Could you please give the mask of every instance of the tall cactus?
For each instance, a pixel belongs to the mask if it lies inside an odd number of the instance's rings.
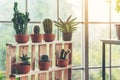
[[[43,25],[45,34],[46,33],[52,33],[52,29],[53,23],[51,19],[47,18],[45,20],[44,18]]]
[[[15,32],[16,30],[16,34],[25,34],[27,30],[27,23],[30,21],[29,17],[29,13],[27,11],[25,14],[18,11],[20,10],[17,9],[17,5],[18,5],[16,1],[14,4],[14,10],[13,8],[14,12],[14,18],[13,16],[12,20],[14,27]]]
[[[40,33],[40,29],[38,25],[35,25],[34,28],[34,34],[39,34]]]

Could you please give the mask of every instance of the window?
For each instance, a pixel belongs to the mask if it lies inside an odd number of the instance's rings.
[[[13,8],[14,2],[18,2],[19,10],[23,12],[27,11],[30,13],[30,17],[31,21],[28,25],[29,33],[32,33],[32,27],[36,24],[40,25],[41,31],[41,33],[45,33],[43,31],[42,25],[41,23],[44,18],[48,17],[54,20],[57,20],[59,16],[60,18],[65,19],[70,15],[74,16],[72,17],[77,17],[77,22],[81,23],[77,26],[77,31],[73,33],[73,63],[74,65],[72,77],[73,77],[73,80],[83,80],[84,72],[85,74],[84,69],[85,70],[83,66],[84,65],[83,60],[87,58],[87,56],[83,56],[84,54],[82,51],[84,50],[83,48],[84,38],[83,40],[84,32],[84,28],[86,28],[86,23],[88,26],[88,33],[87,37],[89,37],[88,40],[88,46],[85,50],[88,50],[89,58],[88,57],[89,67],[88,65],[89,80],[98,80],[102,79],[102,66],[101,68],[102,62],[102,45],[100,41],[102,39],[108,38],[107,39],[113,38],[117,39],[116,34],[115,28],[115,24],[120,21],[120,16],[115,10],[115,0],[111,0],[111,2],[106,0],[58,0],[32,0],[6,0],[2,1],[2,0],[0,2],[0,8],[1,6],[0,13],[1,11],[0,18],[0,28],[1,32],[0,37],[0,56],[0,70],[5,70],[5,53],[6,45],[5,47],[6,42],[10,42],[14,41],[14,34],[15,34],[11,20],[13,16]],[[119,66],[120,65],[119,60],[118,60],[120,56],[118,51],[119,47],[117,46],[111,46],[111,54],[110,53],[110,47],[108,44],[107,47],[107,54],[106,61],[107,67],[106,76],[107,80],[116,80],[120,79],[118,74],[120,73]],[[58,32],[55,26],[54,28],[54,32],[56,33]],[[61,32],[58,37],[61,41]],[[88,17],[86,14],[85,16],[85,11],[88,11]],[[88,22],[86,22],[85,17],[89,18],[88,19]],[[109,65],[110,66],[114,67],[111,69],[109,69]],[[88,9],[84,7],[88,5]],[[85,2],[89,4],[85,5]]]

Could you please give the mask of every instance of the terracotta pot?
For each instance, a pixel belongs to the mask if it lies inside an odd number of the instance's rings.
[[[47,42],[51,42],[55,40],[55,34],[44,34],[44,41]]]
[[[33,43],[37,43],[42,42],[42,39],[43,35],[41,34],[31,34],[31,39]]]
[[[11,73],[14,74],[16,73],[17,64],[15,63],[11,65]]]
[[[50,66],[50,61],[48,62],[39,62],[41,61],[38,62],[39,66],[39,70],[48,70]]]
[[[57,66],[62,67],[66,67],[68,64],[68,59],[62,60],[64,59],[57,59]]]
[[[72,37],[72,32],[65,32],[61,35],[63,35],[63,41],[71,41]]]
[[[29,41],[29,35],[27,34],[16,34],[15,37],[16,42],[21,43],[25,43]]]
[[[120,40],[120,24],[117,24],[116,27],[116,32],[118,40]]]
[[[18,63],[17,66],[17,72],[20,74],[25,74],[30,72],[30,65],[23,65],[20,63]]]

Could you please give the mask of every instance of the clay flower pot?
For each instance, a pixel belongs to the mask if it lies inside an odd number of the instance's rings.
[[[29,35],[27,34],[16,34],[15,37],[16,42],[21,43],[25,43],[29,41]]]
[[[51,42],[55,40],[55,34],[44,34],[44,41],[47,42]]]
[[[118,40],[120,40],[120,24],[115,25],[116,27],[116,32]]]
[[[50,61],[48,62],[42,62],[40,61],[38,62],[39,66],[39,70],[48,70],[50,66]]]
[[[72,37],[72,32],[63,32],[62,36],[63,34],[63,41],[71,41]]]
[[[17,72],[20,74],[25,74],[30,72],[30,65],[23,65],[20,63],[18,63],[17,66]]]
[[[31,34],[31,39],[33,43],[37,43],[42,42],[43,35],[41,34]]]
[[[57,66],[62,67],[66,67],[68,64],[68,59],[62,60],[64,59],[57,59]]]

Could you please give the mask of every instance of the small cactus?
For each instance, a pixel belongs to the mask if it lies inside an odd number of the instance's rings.
[[[44,19],[43,23],[44,31],[47,35],[47,33],[52,33],[52,29],[53,23],[51,19],[47,18],[45,19]]]
[[[49,62],[49,58],[48,55],[42,55],[40,61],[43,62]]]
[[[40,33],[40,29],[38,25],[35,25],[34,28],[34,34],[39,34]]]

